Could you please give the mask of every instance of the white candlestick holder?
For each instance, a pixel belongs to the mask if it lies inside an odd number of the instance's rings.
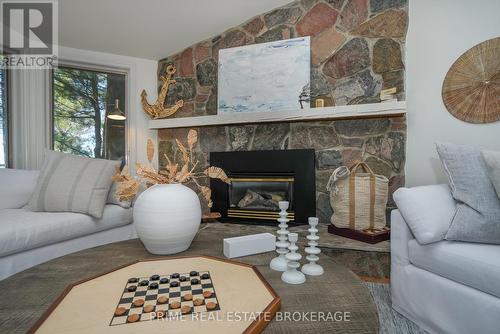
[[[288,241],[288,237],[289,231],[287,230],[288,226],[287,223],[289,222],[287,210],[289,206],[289,201],[280,201],[279,204],[280,211],[278,220],[279,224],[279,229],[277,232],[278,236],[278,240],[276,243],[276,251],[280,256],[273,258],[270,264],[270,268],[276,271],[283,271],[287,270],[287,263],[288,261],[285,256],[289,252],[288,248],[290,244]]]
[[[325,272],[322,267],[316,263],[319,259],[318,255],[322,252],[317,246],[318,244],[319,236],[317,236],[318,231],[317,226],[319,222],[317,217],[309,217],[308,221],[310,226],[308,230],[310,234],[307,237],[308,241],[308,247],[305,248],[305,252],[308,254],[306,258],[310,263],[303,265],[301,270],[304,274],[312,276],[317,276],[321,275]]]
[[[298,261],[302,258],[301,254],[297,253],[298,247],[296,243],[298,239],[298,233],[289,233],[288,238],[290,242],[289,248],[290,252],[285,255],[288,261],[287,266],[287,270],[282,274],[281,278],[283,282],[290,284],[301,284],[305,282],[306,278],[304,274],[297,269],[300,267],[300,263]]]

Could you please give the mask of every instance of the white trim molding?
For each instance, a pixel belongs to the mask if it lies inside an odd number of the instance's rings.
[[[406,112],[406,101],[392,102],[339,106],[305,109],[300,110],[271,112],[225,113],[216,115],[192,117],[172,118],[153,120],[149,120],[149,129],[178,128],[212,126],[222,126],[226,125],[281,122],[311,121],[315,120],[338,119],[372,118],[377,117],[392,117],[404,115]]]

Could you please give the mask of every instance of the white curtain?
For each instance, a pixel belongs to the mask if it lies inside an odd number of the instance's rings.
[[[10,153],[12,157],[12,168],[21,169],[40,169],[43,159],[43,148],[50,148],[51,132],[51,120],[50,122],[51,98],[50,79],[51,75],[49,70],[34,69],[30,70],[25,69],[11,71],[9,80],[11,85],[10,106],[10,115],[11,121],[9,130],[11,137],[11,148]]]

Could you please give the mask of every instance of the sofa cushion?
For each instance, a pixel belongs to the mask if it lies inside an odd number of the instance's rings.
[[[458,201],[457,211],[453,219],[449,230],[446,235],[446,239],[450,240],[500,244],[500,201],[489,178],[486,165],[478,148],[467,146],[437,143],[437,150],[448,178],[453,197]]]
[[[1,187],[0,196],[0,209],[13,209],[20,208],[27,204],[36,186],[39,173],[38,171],[21,170],[0,168],[0,183]]]
[[[115,168],[119,166],[121,162],[101,159],[94,159],[45,150],[45,159],[37,185],[28,206],[32,211],[66,212],[85,213],[97,218],[101,218],[102,214],[112,182],[112,177],[115,173]]]
[[[496,151],[483,150],[481,153],[487,167],[490,179],[494,186],[498,197],[500,198],[500,151]]]
[[[451,194],[449,186],[445,185],[431,185],[409,188],[400,188],[394,193],[393,197],[401,214],[408,225],[413,234],[420,244],[426,244],[443,240],[449,228],[456,211],[456,204]]]
[[[499,259],[500,249],[499,245],[446,241],[425,245],[420,244],[414,239],[408,242],[409,250],[409,258],[411,263],[417,267],[457,282],[493,295],[500,298],[500,263]]]
[[[30,249],[63,241],[128,224],[132,222],[132,210],[122,208],[116,205],[106,205],[102,219],[96,219],[84,214],[77,213],[55,212],[34,212],[24,209],[10,209],[0,210],[0,257]]]

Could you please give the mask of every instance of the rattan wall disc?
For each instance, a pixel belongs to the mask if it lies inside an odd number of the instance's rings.
[[[452,115],[461,120],[471,123],[488,123],[500,120],[500,36],[483,42],[473,47],[460,56],[454,63],[449,70],[444,80],[442,91],[442,98],[447,109]]]

